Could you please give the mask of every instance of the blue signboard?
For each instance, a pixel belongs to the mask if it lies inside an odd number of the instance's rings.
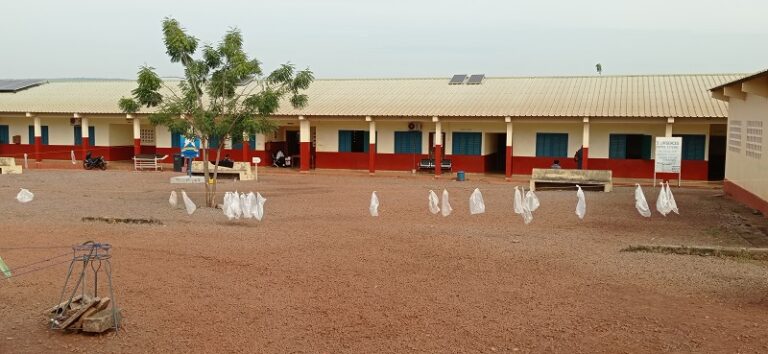
[[[185,143],[181,150],[182,156],[186,158],[193,159],[198,157],[199,155],[199,150],[197,146],[191,140],[185,139]]]

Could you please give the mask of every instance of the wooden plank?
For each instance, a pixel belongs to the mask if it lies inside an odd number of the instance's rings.
[[[87,310],[94,305],[98,303],[98,301],[92,301],[90,302],[85,304],[76,312],[59,325],[59,329],[64,329],[71,325],[72,324]]]
[[[115,314],[113,314],[111,306],[110,307],[96,313],[90,316],[83,321],[82,329],[84,332],[97,333],[101,333],[111,328],[115,327],[114,318]],[[121,321],[121,309],[115,309],[118,323]]]
[[[84,312],[71,328],[76,328],[81,329],[84,321],[86,319],[98,312],[103,310],[107,308],[111,302],[110,298],[106,297],[100,299],[97,304],[93,306]]]

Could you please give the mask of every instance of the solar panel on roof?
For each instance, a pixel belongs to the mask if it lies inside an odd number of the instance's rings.
[[[459,85],[463,84],[467,76],[468,75],[462,74],[458,74],[453,76],[449,83],[449,85]]]
[[[477,85],[481,84],[484,79],[485,75],[483,74],[474,74],[476,75],[471,75],[467,83],[469,85]]]
[[[41,80],[0,80],[0,92],[17,92],[29,88],[40,85],[47,81]]]

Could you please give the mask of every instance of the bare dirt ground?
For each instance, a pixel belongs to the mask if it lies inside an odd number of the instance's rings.
[[[266,172],[259,182],[221,182],[220,190],[260,191],[267,199],[265,220],[227,221],[220,210],[201,209],[191,217],[168,206],[171,173],[52,171],[35,170],[18,176],[0,176],[0,255],[11,268],[67,252],[70,245],[89,240],[112,243],[116,298],[125,316],[121,333],[92,336],[48,331],[42,311],[56,303],[67,269],[66,263],[0,282],[0,353],[124,352],[131,353],[237,352],[292,353],[461,353],[524,352],[594,353],[698,352],[703,353],[768,353],[768,264],[740,259],[620,252],[625,246],[638,243],[731,246],[765,245],[767,221],[721,196],[718,190],[674,189],[681,216],[641,218],[634,209],[633,188],[618,188],[612,193],[587,192],[587,217],[580,222],[574,214],[576,200],[574,191],[543,191],[537,194],[542,204],[527,227],[512,211],[513,186],[499,183],[330,174],[304,175]],[[428,213],[427,190],[449,189],[455,214],[445,218]],[[123,225],[80,221],[85,217],[155,218],[165,225]],[[483,190],[487,213],[469,216],[468,197],[476,186]],[[379,192],[381,217],[373,218],[367,213],[371,191]],[[35,201],[23,205],[13,199],[21,186],[35,192]],[[649,204],[656,201],[656,190],[645,188]],[[188,192],[201,192],[202,186],[187,186]],[[203,194],[190,193],[198,204]]]

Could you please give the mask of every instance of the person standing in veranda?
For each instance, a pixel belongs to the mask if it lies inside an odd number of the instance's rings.
[[[574,156],[574,159],[576,163],[577,167],[577,169],[582,169],[582,164],[583,150],[583,146],[577,150],[577,151]]]

